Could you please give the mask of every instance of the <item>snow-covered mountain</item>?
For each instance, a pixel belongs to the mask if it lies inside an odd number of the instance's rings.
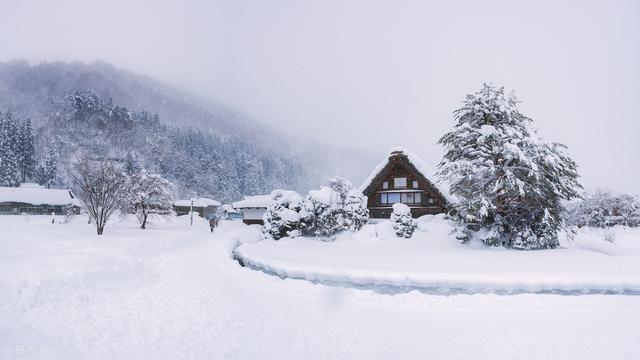
[[[60,157],[60,185],[66,185],[65,163],[79,151],[96,153],[113,157],[134,158],[144,166],[161,173],[176,184],[181,196],[197,194],[214,196],[224,201],[234,200],[244,195],[268,192],[275,188],[286,188],[304,191],[321,183],[332,175],[340,174],[358,182],[368,170],[369,158],[367,154],[356,150],[332,149],[318,145],[311,146],[288,137],[242,113],[185,92],[145,76],[122,70],[104,62],[84,63],[57,62],[32,65],[25,61],[0,62],[0,110],[20,119],[30,119],[37,133],[36,146],[42,159],[54,145]]]

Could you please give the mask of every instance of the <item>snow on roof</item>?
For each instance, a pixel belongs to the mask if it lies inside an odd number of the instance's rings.
[[[221,205],[221,203],[215,200],[208,198],[202,197],[198,197],[200,198],[193,198],[193,206],[196,207],[206,207],[211,206],[215,207]],[[174,206],[186,207],[190,207],[192,199],[184,199],[182,200],[178,200],[174,201]]]
[[[385,167],[388,163],[391,156],[400,153],[407,155],[408,159],[416,168],[424,176],[437,188],[447,201],[451,202],[455,202],[455,198],[449,192],[450,185],[446,180],[442,180],[437,177],[435,168],[431,167],[412,151],[402,147],[392,147],[382,162],[377,165],[359,188],[360,192],[364,192],[374,179]]]
[[[339,196],[340,196],[337,192],[327,186],[323,186],[318,190],[313,190],[309,191],[309,196],[316,201],[330,206],[336,203],[340,200]]]
[[[229,204],[224,204],[220,206],[220,209],[227,212],[229,214],[233,214],[238,213],[236,209],[231,205]]]
[[[272,198],[271,195],[255,195],[253,196],[245,196],[242,201],[235,202],[232,204],[234,208],[238,209],[247,208],[266,208],[270,206],[272,202]]]
[[[70,205],[80,206],[80,203],[76,197],[72,194],[70,190],[56,189],[48,189],[40,187],[33,187],[28,186],[24,187],[0,187],[0,202],[9,202],[24,203],[34,205]]]

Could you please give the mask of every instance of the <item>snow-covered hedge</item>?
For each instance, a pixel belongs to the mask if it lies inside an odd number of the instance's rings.
[[[300,213],[303,207],[303,199],[301,195],[294,191],[280,190],[276,190],[271,193],[272,199],[272,205],[268,207],[263,217],[264,223],[264,233],[271,238],[278,239],[288,236],[295,236],[299,235],[302,226]]]
[[[344,230],[358,231],[368,220],[367,198],[357,190],[352,187],[351,183],[340,177],[335,177],[324,186],[317,190],[312,190],[304,197],[294,191],[276,190],[272,193],[272,204],[267,210],[263,218],[265,224],[264,231],[265,235],[276,240],[288,236],[294,237],[300,235],[317,236],[332,239],[337,232]]]

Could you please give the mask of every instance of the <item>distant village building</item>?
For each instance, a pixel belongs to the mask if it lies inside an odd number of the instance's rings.
[[[242,218],[242,214],[230,204],[224,204],[219,207],[218,212],[219,216],[222,218],[226,217],[227,218],[231,220],[243,219]]]
[[[178,216],[182,215],[186,215],[190,213],[192,207],[193,205],[193,211],[198,213],[200,217],[204,218],[208,220],[215,218],[217,209],[222,204],[215,200],[208,198],[202,197],[198,198],[179,200],[174,201],[173,206],[174,210]]]
[[[243,220],[244,224],[257,224],[264,225],[263,216],[272,201],[271,195],[257,195],[253,196],[245,196],[242,201],[234,202],[232,205],[234,208],[242,212]]]
[[[393,203],[403,203],[408,205],[414,218],[428,214],[438,214],[446,211],[449,202],[445,186],[437,186],[434,181],[435,172],[429,167],[416,155],[411,151],[401,148],[393,148],[388,155],[373,171],[360,188],[364,195],[368,197],[368,207],[371,218],[389,218],[391,214]]]
[[[17,187],[0,187],[0,215],[16,215],[20,214],[43,215],[49,215],[53,213],[57,215],[65,215],[69,211],[76,214],[79,213],[80,203],[70,190],[56,189],[47,189],[37,184],[25,183]]]

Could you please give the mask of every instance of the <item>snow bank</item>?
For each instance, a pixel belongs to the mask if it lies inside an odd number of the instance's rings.
[[[229,257],[230,245],[255,237],[260,227],[245,225],[238,221],[221,221],[220,226],[210,233],[207,224],[196,221],[192,228],[184,218],[159,220],[154,229],[142,230],[130,218],[109,224],[106,234],[98,238],[92,225],[79,215],[69,225],[51,224],[48,216],[0,216],[0,340],[3,358],[90,359],[389,359],[497,359],[636,359],[640,357],[637,335],[639,330],[640,303],[637,296],[564,296],[527,294],[511,296],[484,295],[432,296],[415,291],[391,296],[370,291],[322,286],[305,281],[279,278],[241,267]],[[433,251],[458,251],[456,243],[439,234],[444,226],[439,218],[418,220],[431,224],[426,232],[416,232],[412,239],[377,238],[374,225],[368,226],[356,233],[343,233],[331,244],[315,242],[318,246],[343,244],[344,249],[378,247],[376,253],[393,258],[397,252],[383,253],[390,248],[404,245],[420,252],[423,240],[434,237]],[[35,345],[34,356],[12,356],[10,352],[24,345]],[[625,243],[632,238],[620,232],[615,246]],[[322,258],[327,254],[322,250],[315,256]],[[39,282],[31,282],[37,272]]]
[[[367,236],[354,235],[348,237],[342,236],[334,243],[321,242],[310,238],[282,239],[277,242],[262,242],[240,246],[235,253],[247,267],[283,277],[306,280],[326,284],[370,289],[387,293],[404,292],[414,290],[438,294],[467,293],[548,293],[571,294],[598,293],[640,294],[640,229],[618,229],[618,240],[612,244],[586,230],[577,235],[570,248],[552,250],[520,251],[486,247],[480,244],[460,244],[451,234],[453,225],[441,215],[426,215],[417,220],[418,229],[410,239],[400,239],[396,237],[390,223],[386,221],[366,226],[361,232]]]

